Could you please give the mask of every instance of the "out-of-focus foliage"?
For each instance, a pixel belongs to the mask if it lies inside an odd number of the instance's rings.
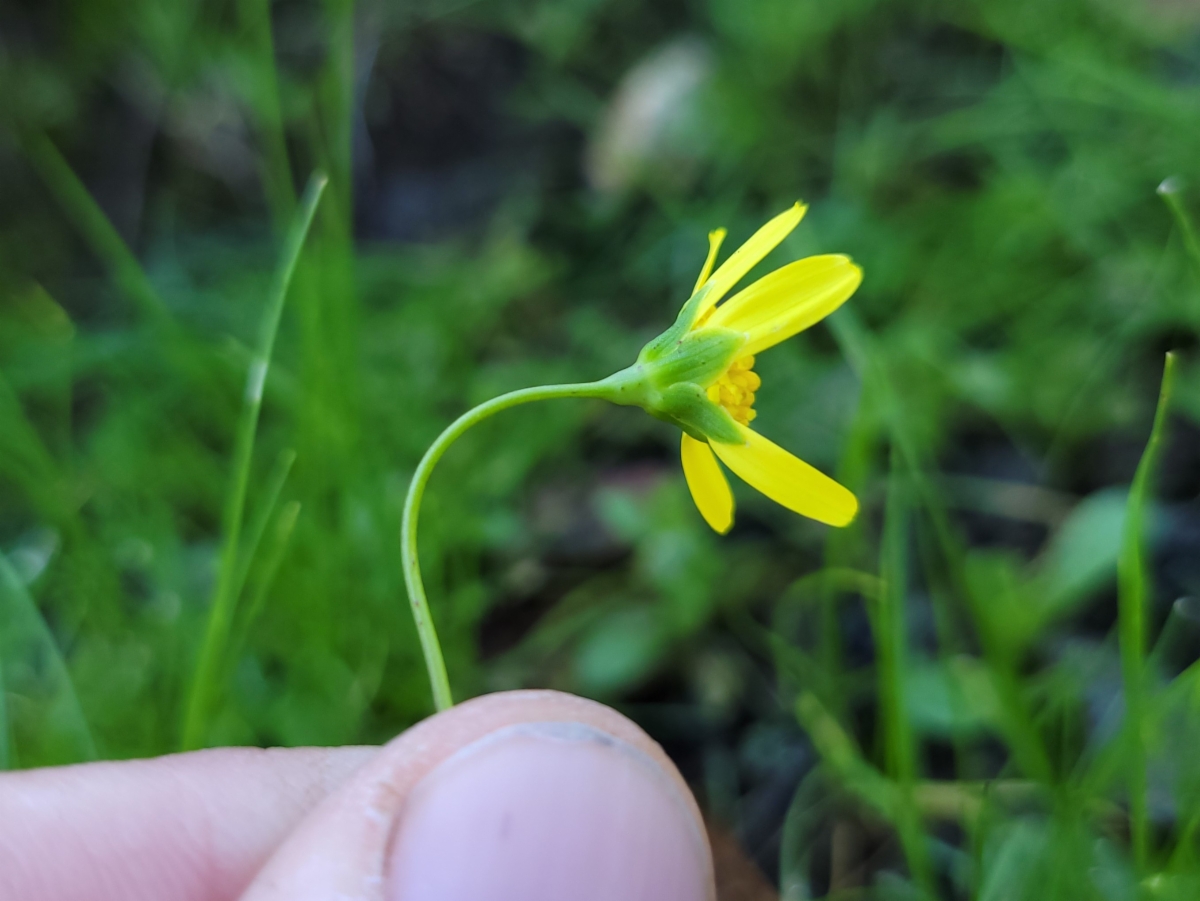
[[[439,465],[423,508],[421,549],[428,589],[458,695],[523,685],[568,688],[623,706],[668,747],[716,817],[729,821],[790,900],[867,888],[877,897],[1192,898],[1200,888],[1197,653],[1200,648],[1200,382],[1189,360],[1200,330],[1200,254],[1187,222],[1200,197],[1200,6],[1192,0],[842,0],[498,0],[407,3],[81,0],[6,4],[0,19],[0,760],[12,767],[175,750],[218,575],[236,424],[273,269],[304,178],[320,167],[332,177],[286,303],[253,454],[234,615],[222,643],[204,742],[301,744],[384,740],[431,708],[397,559],[401,503],[414,465],[435,434],[469,405],[516,386],[604,377],[674,317],[704,257],[706,231],[725,224],[731,246],[798,197],[812,205],[803,225],[763,267],[811,253],[850,252],[867,276],[847,310],[764,357],[756,427],[857,490],[865,509],[851,529],[831,532],[743,491],[737,529],[718,540],[690,505],[675,458],[677,434],[634,412],[576,400],[511,411],[468,434]],[[1128,490],[1149,435],[1165,350],[1183,350],[1141,532],[1128,527]]]

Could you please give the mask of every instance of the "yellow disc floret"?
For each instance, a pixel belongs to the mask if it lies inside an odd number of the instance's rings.
[[[742,357],[731,364],[729,369],[706,391],[710,400],[721,405],[737,422],[748,425],[757,415],[753,408],[756,390],[761,386],[761,379],[753,370],[755,359],[753,355]]]

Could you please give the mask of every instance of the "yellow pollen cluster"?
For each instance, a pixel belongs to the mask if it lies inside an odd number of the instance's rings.
[[[755,357],[751,355],[736,360],[729,368],[707,391],[710,400],[721,405],[738,423],[749,424],[757,415],[753,407],[756,391],[761,384],[761,379],[753,370]]]

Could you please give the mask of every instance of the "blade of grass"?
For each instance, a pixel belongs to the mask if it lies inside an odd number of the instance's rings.
[[[33,501],[43,512],[52,510],[57,514],[65,512],[67,507],[62,498],[62,477],[52,455],[24,412],[21,400],[5,376],[0,371],[0,470],[8,474],[15,483],[27,488]]]
[[[336,215],[346,226],[350,224],[352,136],[354,122],[356,79],[354,30],[356,0],[323,0],[329,52],[317,83],[317,101],[320,120],[321,140],[314,142],[333,181],[329,215]]]
[[[822,669],[818,660],[774,631],[763,626],[744,611],[729,611],[726,622],[733,633],[738,635],[748,649],[773,663],[784,690],[795,691],[794,712],[800,725],[807,733],[824,765],[842,786],[895,826],[901,805],[900,788],[865,757],[853,736],[845,729],[820,696]],[[872,603],[878,604],[878,597],[872,597]]]
[[[1055,471],[1064,464],[1064,456],[1071,445],[1071,438],[1076,421],[1087,406],[1086,400],[1102,381],[1105,369],[1120,360],[1134,336],[1140,334],[1159,308],[1152,300],[1162,288],[1169,269],[1167,262],[1170,256],[1164,251],[1142,291],[1143,301],[1128,315],[1124,317],[1120,325],[1097,343],[1089,354],[1090,360],[1075,367],[1083,375],[1075,387],[1073,398],[1059,417],[1044,455],[1042,466],[1047,471]],[[1183,233],[1185,246],[1196,272],[1200,276],[1200,252],[1189,217],[1177,196],[1181,188],[1181,180],[1171,177],[1159,184],[1157,191],[1172,212]]]
[[[813,856],[820,852],[819,838],[827,823],[838,815],[837,804],[838,798],[828,787],[829,780],[825,772],[814,770],[803,779],[794,794],[780,831],[780,863],[779,867],[780,901],[808,901],[815,895],[809,881]]]
[[[868,386],[863,384],[847,437],[845,450],[839,461],[836,478],[860,498],[860,503],[866,503],[864,494],[874,467],[881,436],[877,412]],[[841,679],[845,669],[844,646],[840,616],[842,599],[839,595],[847,590],[832,579],[823,582],[820,598],[820,655],[826,679],[834,683]],[[830,529],[824,547],[823,571],[853,569],[856,562],[866,559],[864,517],[860,517],[846,529]],[[846,722],[845,698],[838,693],[826,699],[837,716]]]
[[[1034,720],[1031,702],[1024,692],[1016,664],[1019,649],[1008,646],[993,629],[975,595],[965,570],[966,546],[951,523],[938,491],[927,475],[918,443],[910,429],[878,342],[847,306],[827,319],[842,351],[862,383],[868,385],[879,404],[904,470],[928,519],[946,571],[947,590],[932,591],[940,654],[945,658],[961,645],[959,638],[950,632],[951,612],[944,608],[948,596],[968,598],[973,602],[973,615],[986,661],[992,672],[1003,675],[1003,683],[1009,688],[1000,692],[1005,711],[1006,736],[1023,773],[1049,784],[1053,777],[1049,753]]]
[[[9,714],[7,704],[7,686],[4,673],[5,663],[5,658],[2,647],[0,647],[0,772],[13,768],[15,761],[15,751],[10,733]]]
[[[141,264],[82,181],[49,138],[39,131],[28,131],[21,136],[20,143],[23,152],[98,259],[104,264],[117,286],[138,308],[145,318],[160,329],[164,339],[160,347],[166,360],[195,379],[197,384],[204,384],[210,377],[196,353],[194,341],[178,324],[166,303],[154,287]]]
[[[898,786],[897,828],[913,877],[929,897],[934,897],[932,878],[920,817],[914,802],[913,791],[916,781],[916,750],[905,691],[907,664],[906,596],[908,585],[908,540],[910,519],[907,481],[900,474],[900,452],[893,449],[882,544],[880,577],[883,587],[878,604],[871,606],[876,646],[880,727],[884,745],[885,770]]]
[[[118,285],[149,319],[160,322],[171,320],[169,310],[147,277],[141,265],[94,198],[52,142],[42,133],[34,132],[23,135],[22,146],[25,154],[68,215],[73,220],[92,250],[108,267]]]
[[[256,581],[254,591],[239,622],[231,626],[232,636],[228,641],[225,655],[228,666],[224,669],[227,678],[241,653],[254,619],[265,600],[265,595],[282,560],[299,508],[298,501],[284,506],[276,523],[276,531],[264,557],[261,577]],[[259,552],[260,547],[274,516],[283,487],[296,459],[295,450],[288,448],[280,454],[266,484],[264,500],[248,531],[249,537],[241,554],[237,573],[229,593],[235,599],[241,598]],[[291,520],[281,538],[279,529],[289,516]]]
[[[255,74],[253,96],[253,107],[259,123],[259,136],[262,143],[261,165],[266,196],[277,226],[282,229],[293,217],[296,204],[279,94],[279,81],[276,67],[269,0],[239,0],[238,9],[240,23],[247,33],[251,48],[251,58]]]
[[[251,463],[264,386],[284,304],[294,271],[327,180],[324,174],[318,173],[311,178],[300,209],[288,234],[261,324],[259,339],[248,372],[245,395],[236,435],[233,462],[233,480],[227,499],[223,520],[223,538],[218,575],[210,608],[207,626],[185,708],[182,742],[184,749],[198,748],[203,741],[217,687],[216,682],[227,645],[237,598],[233,591],[239,569],[240,536]]]
[[[301,508],[299,501],[291,501],[283,506],[275,522],[270,543],[264,556],[261,574],[257,580],[234,638],[230,643],[231,662],[239,656],[247,641],[252,628],[265,606],[267,594],[286,554]]]
[[[65,541],[73,546],[74,566],[71,573],[75,584],[66,601],[55,609],[60,616],[58,626],[68,632],[78,627],[94,599],[120,597],[119,585],[111,557],[92,534],[72,496],[70,480],[26,414],[21,399],[0,371],[0,473],[22,488],[39,514],[62,531]]]
[[[299,414],[298,429],[305,452],[305,476],[338,471],[339,480],[354,472],[359,462],[354,450],[360,439],[358,409],[362,393],[357,382],[360,374],[358,286],[354,277],[352,141],[356,112],[355,0],[321,0],[327,55],[314,84],[313,103],[308,121],[308,143],[320,168],[329,174],[329,186],[319,214],[321,227],[316,251],[320,261],[319,271],[298,280],[297,308],[300,314],[305,404]]]
[[[1194,868],[1196,859],[1196,836],[1200,831],[1200,806],[1193,792],[1190,799],[1180,798],[1181,808],[1177,821],[1180,825],[1177,829],[1174,838],[1175,845],[1168,859],[1165,871],[1169,873],[1178,873]],[[1193,716],[1200,717],[1200,660],[1192,662],[1171,684],[1167,690],[1169,694],[1182,695],[1187,701],[1186,705]]]
[[[35,602],[6,556],[0,552],[0,665],[4,666],[9,676],[5,681],[15,690],[11,676],[21,664],[27,678],[37,679],[41,675],[45,681],[40,692],[47,696],[47,712],[38,718],[43,723],[60,725],[65,735],[61,745],[71,747],[62,763],[96,759],[97,753],[95,742],[59,647]],[[10,735],[4,745],[10,747]]]
[[[1118,561],[1118,632],[1130,746],[1131,759],[1128,767],[1131,841],[1134,861],[1140,872],[1145,868],[1148,849],[1148,827],[1146,753],[1146,647],[1147,637],[1146,614],[1150,578],[1146,567],[1144,526],[1146,501],[1163,439],[1173,384],[1175,354],[1167,353],[1157,406],[1150,436],[1137,468],[1129,497],[1121,552]]]
[[[248,531],[248,539],[241,557],[236,577],[231,588],[231,594],[235,597],[240,597],[258,552],[259,546],[274,515],[283,487],[296,460],[296,452],[289,448],[280,454],[264,488],[264,500]]]
[[[841,630],[837,620],[831,626],[823,621],[829,606],[842,603],[845,596],[860,595],[866,604],[877,604],[882,587],[876,574],[828,566],[796,580],[783,593],[773,607],[769,640],[774,651],[776,672],[782,674],[799,660],[809,657],[791,643],[801,633],[803,622],[812,616],[811,606],[821,615],[821,645],[813,651],[813,666],[797,676],[799,684],[818,694],[823,704],[844,722],[849,719],[846,708],[852,693],[846,689],[856,677],[843,667],[832,668],[823,643],[831,640],[841,643]]]
[[[1169,208],[1182,234],[1185,247],[1189,258],[1197,273],[1200,274],[1200,246],[1191,219],[1183,205],[1179,195],[1182,187],[1180,180],[1173,177],[1164,180],[1157,188],[1157,192]]]
[[[795,714],[809,736],[822,760],[837,776],[840,782],[889,821],[896,822],[899,809],[902,805],[896,785],[867,761],[852,738],[842,728],[835,718],[811,692],[803,691],[796,699]]]

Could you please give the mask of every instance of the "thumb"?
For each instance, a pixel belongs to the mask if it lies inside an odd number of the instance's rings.
[[[609,708],[565,694],[539,691],[502,693],[472,700],[425,721],[391,742],[343,786],[314,809],[272,857],[242,898],[246,901],[586,901],[712,901],[711,861],[698,810],[682,779],[660,748],[633,723]]]

